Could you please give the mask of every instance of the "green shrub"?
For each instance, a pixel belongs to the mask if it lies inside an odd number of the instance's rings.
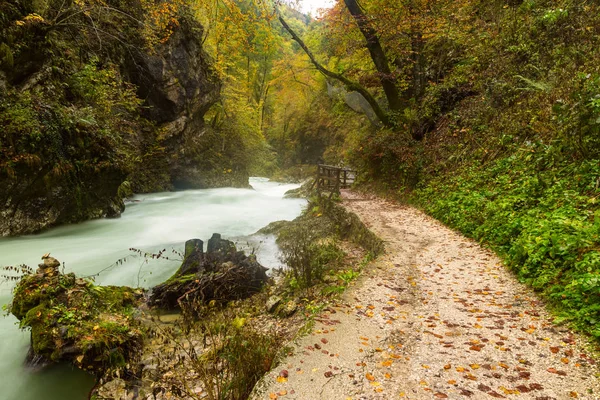
[[[600,214],[598,195],[600,176],[600,163],[596,160],[578,161],[556,161],[553,146],[531,144],[515,154],[498,160],[485,166],[469,166],[449,177],[434,179],[413,194],[413,200],[432,215],[469,236],[491,245],[522,280],[549,298],[558,308],[561,319],[573,321],[582,330],[600,338]]]

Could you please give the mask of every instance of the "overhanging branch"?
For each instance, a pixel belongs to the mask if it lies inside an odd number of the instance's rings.
[[[302,40],[285,21],[281,15],[278,18],[284,28],[300,46],[308,56],[312,63],[317,69],[321,73],[326,76],[337,80],[343,83],[348,90],[357,92],[361,94],[373,109],[375,113],[382,123],[387,126],[391,125],[388,115],[381,107],[375,98],[371,94],[371,93],[358,83],[347,78],[340,74],[334,72],[327,69],[319,63],[314,55]]]

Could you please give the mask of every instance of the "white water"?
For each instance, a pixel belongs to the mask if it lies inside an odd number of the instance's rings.
[[[149,194],[136,196],[119,219],[98,220],[55,228],[41,234],[0,240],[0,266],[26,264],[35,268],[43,254],[50,252],[52,256],[65,263],[65,272],[74,272],[81,276],[95,274],[104,269],[96,278],[96,283],[148,287],[167,279],[179,266],[179,262],[166,260],[145,262],[143,257],[133,256],[129,248],[137,248],[146,252],[156,252],[166,248],[166,255],[176,257],[171,249],[181,252],[185,241],[192,238],[208,239],[215,232],[221,233],[225,239],[238,239],[242,248],[248,241],[256,248],[259,261],[269,268],[279,266],[274,243],[270,237],[247,237],[272,221],[293,219],[298,215],[306,201],[298,199],[283,199],[283,193],[299,185],[280,184],[260,178],[251,178],[250,182],[255,190],[227,188]],[[93,383],[92,378],[68,366],[63,366],[40,372],[30,371],[22,365],[29,346],[29,334],[18,329],[15,317],[0,317],[0,400],[84,400]],[[10,301],[12,285],[0,283],[0,303],[5,304]],[[124,257],[128,257],[124,263],[109,267]]]

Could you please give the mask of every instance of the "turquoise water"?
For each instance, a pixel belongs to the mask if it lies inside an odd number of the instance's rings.
[[[283,199],[283,193],[299,185],[281,184],[261,178],[251,178],[250,183],[254,189],[238,189],[230,188],[195,190],[138,195],[127,206],[121,218],[98,220],[55,228],[41,234],[14,238],[0,239],[0,266],[26,264],[35,267],[40,261],[42,255],[48,252],[64,264],[65,272],[74,272],[81,276],[100,274],[95,277],[96,283],[148,287],[167,279],[179,266],[179,262],[166,260],[154,261],[134,255],[128,248],[136,248],[148,253],[166,249],[165,255],[178,258],[172,251],[182,251],[185,240],[192,238],[208,239],[215,232],[221,233],[223,237],[239,241],[240,246],[256,248],[259,261],[268,268],[280,266],[273,239],[269,237],[248,237],[272,221],[296,218],[306,201],[299,199]],[[93,378],[67,365],[34,372],[22,365],[29,346],[29,333],[18,330],[14,316],[0,317],[0,400],[84,400],[93,384]],[[12,284],[3,281],[0,285],[0,304],[10,303]],[[124,263],[114,264],[124,258]]]

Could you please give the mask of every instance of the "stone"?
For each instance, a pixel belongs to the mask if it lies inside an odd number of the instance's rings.
[[[277,309],[277,314],[281,317],[288,317],[292,315],[297,311],[298,307],[297,303],[295,301],[291,300],[284,304],[285,305],[280,305]]]
[[[265,307],[267,312],[272,314],[281,303],[282,302],[282,298],[278,296],[274,295],[267,300]]]

